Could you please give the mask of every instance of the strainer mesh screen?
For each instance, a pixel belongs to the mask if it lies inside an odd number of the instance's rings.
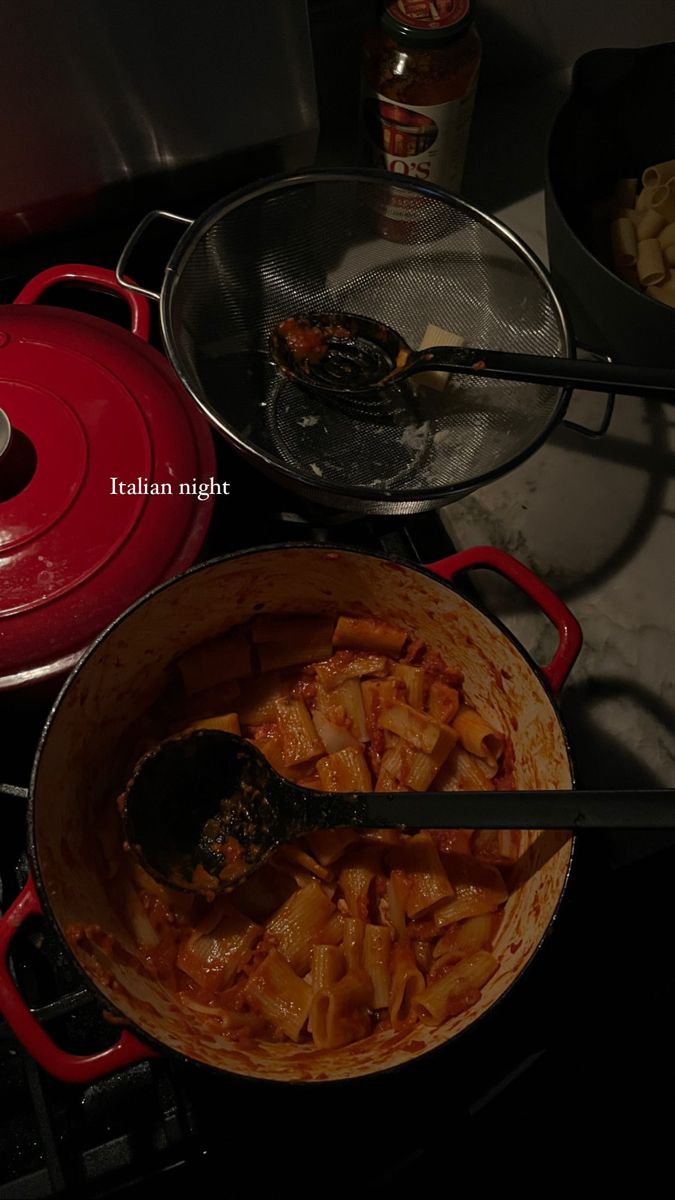
[[[386,210],[401,195],[409,205],[411,194],[389,178],[310,176],[285,186],[275,185],[226,210],[196,237],[178,266],[168,312],[169,336],[184,377],[222,428],[319,487],[361,486],[379,495],[470,487],[475,478],[504,469],[545,434],[561,399],[558,388],[457,377],[443,393],[410,382],[389,390],[377,404],[305,391],[283,380],[268,361],[268,337],[274,325],[291,314],[341,310],[387,322],[417,348],[429,323],[463,335],[468,345],[555,355],[565,353],[564,332],[552,296],[533,268],[505,238],[451,200],[418,193],[397,241],[386,236]]]

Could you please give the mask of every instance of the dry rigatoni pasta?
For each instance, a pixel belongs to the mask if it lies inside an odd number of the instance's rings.
[[[642,174],[642,182],[645,188],[662,186],[662,185],[675,178],[675,159],[671,159],[664,162],[647,167]]]
[[[635,204],[635,211],[639,213],[645,213],[651,208],[654,195],[658,187],[654,185],[650,185],[643,188],[637,197]]]
[[[639,282],[645,287],[663,282],[666,276],[666,265],[664,261],[663,253],[658,239],[654,237],[640,242],[638,248],[637,271]]]
[[[675,270],[662,282],[658,284],[648,286],[646,290],[649,296],[671,307],[675,307]]]
[[[635,234],[636,242],[658,237],[666,223],[663,214],[653,209],[649,209],[641,218],[635,227]],[[633,265],[637,258],[637,245],[634,257],[629,265]]]
[[[616,273],[626,284],[671,307],[675,307],[675,158],[648,167],[642,172],[641,189],[636,192],[636,180],[628,179],[620,180],[605,204],[601,202],[596,206],[596,218],[602,220],[602,210],[610,224],[611,263]]]
[[[628,217],[620,217],[611,224],[612,247],[615,263],[618,268],[632,267],[636,264],[638,252],[636,227]]]
[[[656,188],[651,197],[650,205],[650,209],[663,217],[665,224],[675,221],[675,180],[672,180]]]

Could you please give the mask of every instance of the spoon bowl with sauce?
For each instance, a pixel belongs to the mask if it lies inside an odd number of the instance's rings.
[[[545,385],[675,400],[675,368],[650,367],[507,352],[482,348],[440,346],[414,351],[396,330],[381,322],[351,313],[297,314],[277,324],[270,337],[270,352],[277,369],[298,385],[335,393],[376,395],[381,390],[420,372],[445,371],[451,374],[519,381]]]

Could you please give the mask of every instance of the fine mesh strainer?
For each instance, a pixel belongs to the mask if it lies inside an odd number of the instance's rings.
[[[299,387],[282,377],[271,363],[268,345],[271,331],[281,320],[297,312],[349,311],[387,323],[416,348],[431,324],[462,335],[470,345],[568,357],[571,340],[564,315],[541,264],[515,236],[497,221],[438,188],[409,182],[378,171],[311,172],[273,180],[237,193],[188,225],[167,267],[159,302],[165,348],[180,378],[213,424],[244,454],[308,499],[347,510],[376,513],[408,513],[438,507],[503,474],[535,450],[563,415],[569,394],[555,387],[462,377],[441,392],[410,380],[385,390],[376,405]],[[159,214],[148,215],[127,244],[117,267],[122,278],[130,252],[148,223]],[[398,203],[407,204],[405,223],[394,224],[388,215]]]

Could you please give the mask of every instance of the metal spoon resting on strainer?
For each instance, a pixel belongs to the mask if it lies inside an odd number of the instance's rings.
[[[252,744],[237,736],[216,730],[199,730],[165,741],[139,761],[120,802],[128,847],[152,876],[173,888],[206,894],[232,890],[263,864],[277,847],[313,831],[342,827],[379,828],[512,828],[535,829],[609,828],[675,828],[675,789],[637,793],[559,791],[416,793],[327,793],[298,786],[281,777]]]
[[[672,399],[675,395],[675,368],[647,367],[516,353],[480,348],[440,346],[414,351],[392,327],[362,316],[346,313],[297,314],[279,323],[272,332],[270,342],[271,357],[281,372],[297,384],[334,393],[373,393],[420,372],[439,371],[468,376],[525,382],[561,387]]]

